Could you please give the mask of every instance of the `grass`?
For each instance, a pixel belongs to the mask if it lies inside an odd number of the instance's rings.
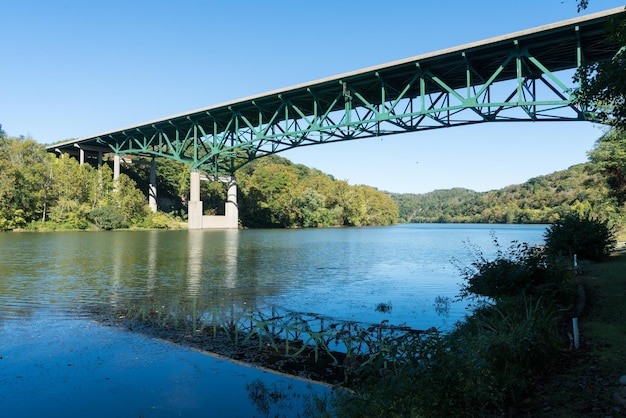
[[[615,393],[622,387],[619,382],[620,377],[626,374],[626,249],[622,248],[611,256],[607,262],[585,265],[581,279],[586,291],[586,304],[584,312],[579,319],[581,344],[579,350],[571,350],[563,353],[558,364],[548,370],[538,379],[536,395],[517,410],[515,416],[536,416],[560,418],[591,417],[611,417],[626,416],[626,409],[614,400]]]

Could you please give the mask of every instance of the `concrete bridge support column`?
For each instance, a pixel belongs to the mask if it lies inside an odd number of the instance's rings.
[[[190,198],[188,204],[188,229],[203,229],[203,203],[200,199],[200,173],[197,171],[192,171],[190,175]]]
[[[157,202],[156,197],[157,199],[156,176],[156,165],[155,160],[153,157],[150,163],[150,181],[148,193],[149,201],[149,206],[153,213],[157,213]]]
[[[115,154],[114,156],[113,165],[113,176],[114,180],[118,178],[120,174],[120,160],[121,158],[119,154]]]
[[[225,215],[227,228],[232,229],[238,229],[238,213],[237,190],[237,185],[234,176],[231,176],[228,180],[227,200],[225,204]]]
[[[221,215],[203,216],[203,229],[238,229],[238,214],[237,191],[237,184],[234,176],[213,176],[211,177],[204,177],[204,180],[213,181],[219,181],[227,184],[227,199],[225,203],[225,214]]]

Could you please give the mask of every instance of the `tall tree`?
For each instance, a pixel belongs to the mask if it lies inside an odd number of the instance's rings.
[[[43,146],[30,139],[22,137],[8,137],[4,132],[0,132],[0,218],[3,218],[1,229],[11,229],[24,226],[29,222],[40,217],[43,210],[43,198],[50,161]]]
[[[588,64],[579,69],[575,76],[575,80],[580,86],[576,93],[577,100],[589,110],[594,113],[600,122],[621,130],[626,130],[626,12],[612,20],[606,28],[610,35],[609,40],[621,48],[610,60]]]

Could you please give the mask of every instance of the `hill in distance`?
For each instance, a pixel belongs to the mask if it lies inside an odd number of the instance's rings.
[[[400,208],[400,222],[409,223],[549,223],[572,210],[590,207],[594,202],[601,201],[606,192],[598,177],[589,170],[589,163],[584,163],[550,174],[532,178],[522,184],[508,186],[501,189],[482,192],[461,188],[438,190],[423,194],[406,194],[388,193]]]

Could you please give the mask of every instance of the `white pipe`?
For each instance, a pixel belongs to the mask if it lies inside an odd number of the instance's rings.
[[[576,349],[580,348],[579,347],[579,335],[578,322],[578,318],[574,318],[572,319],[573,327],[574,347]]]

